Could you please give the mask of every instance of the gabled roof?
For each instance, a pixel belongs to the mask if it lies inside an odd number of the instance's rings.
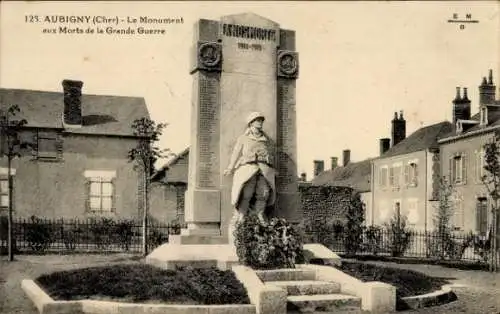
[[[453,126],[451,131],[441,136],[440,139],[443,139],[456,136],[467,135],[473,132],[481,130],[487,130],[492,127],[496,127],[500,126],[500,101],[496,100],[493,106],[487,105],[488,111],[487,115],[488,117],[488,123],[485,127],[478,124],[472,126],[466,129],[461,132],[457,132],[456,127],[457,126]],[[480,121],[480,111],[472,116],[470,120],[475,121]]]
[[[343,167],[336,167],[335,169],[322,172],[319,175],[312,179],[312,185],[338,186],[345,187],[350,187],[360,192],[366,192],[370,191],[371,166],[372,158],[363,161],[350,163]]]
[[[423,150],[430,149],[438,147],[438,140],[442,135],[450,133],[453,129],[453,127],[451,123],[447,121],[442,122],[438,123],[421,128],[412,133],[411,135],[396,145],[392,147],[379,158],[389,157],[407,154]]]
[[[188,147],[174,157],[169,160],[155,172],[151,178],[153,180],[157,180],[164,176],[166,172],[167,171],[173,166],[182,158],[188,156],[189,152],[189,147]],[[188,181],[184,182],[187,183],[187,182]]]
[[[69,128],[65,130],[66,132],[82,134],[93,134],[123,136],[133,136],[132,124],[135,119],[139,119],[144,117],[149,118],[149,113],[144,98],[140,97],[134,97],[82,94],[82,104],[83,126],[80,128]],[[53,92],[32,90],[0,88],[0,108],[6,108],[12,105],[18,105],[21,110],[18,116],[27,120],[27,127],[33,127],[63,129],[62,119],[64,107],[63,92]]]

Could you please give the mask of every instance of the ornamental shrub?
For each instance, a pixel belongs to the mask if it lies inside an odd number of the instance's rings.
[[[374,255],[376,255],[382,250],[383,244],[383,228],[379,226],[372,226],[374,225],[366,227],[364,234],[365,235],[363,245],[363,250],[370,253]]]
[[[272,218],[266,222],[261,222],[256,215],[247,215],[245,219],[236,226],[234,235],[237,254],[240,262],[244,265],[257,269],[294,268],[296,264],[303,263],[304,259],[302,238],[299,229],[282,218]]]
[[[403,256],[406,251],[410,246],[413,238],[413,231],[407,225],[407,217],[402,215],[398,212],[395,212],[393,216],[388,223],[385,224],[385,227],[388,233],[388,246],[393,257],[399,257]]]
[[[25,225],[26,231],[26,240],[33,251],[38,252],[43,252],[47,250],[54,241],[54,236],[51,223],[41,219],[34,216],[30,216],[31,222]]]

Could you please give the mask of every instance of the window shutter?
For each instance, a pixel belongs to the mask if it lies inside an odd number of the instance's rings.
[[[413,166],[413,180],[415,185],[418,184],[418,165],[416,162]]]
[[[454,183],[455,182],[455,178],[453,174],[453,165],[454,161],[453,156],[449,158],[449,179],[450,183]]]
[[[482,177],[486,174],[486,172],[484,168],[486,166],[485,159],[485,150],[483,149],[481,149],[480,154],[480,178],[482,181]]]
[[[482,212],[482,203],[480,200],[476,200],[476,227],[475,227],[477,232],[481,232],[481,228]]]
[[[16,195],[15,191],[16,189],[16,176],[14,175],[12,175],[12,208],[12,212],[15,213],[16,211],[16,203],[15,199]]]
[[[405,185],[407,185],[411,184],[410,179],[410,164],[406,164],[404,167],[404,178],[405,182],[404,180]]]
[[[461,157],[462,169],[462,180],[461,180],[463,184],[466,184],[467,180],[467,166],[468,162],[467,158],[467,154],[463,153]]]
[[[38,132],[36,129],[33,133],[32,146],[32,157],[35,159],[37,159],[38,155]]]
[[[116,178],[112,178],[111,180],[112,188],[111,205],[111,211],[112,213],[116,213],[116,195],[117,197],[116,190]]]
[[[488,203],[485,203],[483,207],[482,206],[482,211],[481,228],[481,233],[486,234],[488,229]]]
[[[86,213],[90,213],[91,212],[90,203],[90,197],[91,179],[89,178],[85,178],[84,189],[85,207],[85,211]]]
[[[56,146],[57,156],[57,160],[62,160],[63,158],[63,139],[62,134],[58,133],[56,135]]]

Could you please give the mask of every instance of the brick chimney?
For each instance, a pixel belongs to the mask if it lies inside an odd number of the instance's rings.
[[[390,143],[391,139],[389,138],[381,138],[380,141],[380,155],[382,155],[387,151],[390,149]]]
[[[324,161],[322,160],[314,160],[314,173],[313,173],[315,177],[319,175],[320,173],[324,171]]]
[[[348,165],[350,162],[350,150],[348,149],[344,150],[343,151],[343,165],[344,167]]]
[[[488,79],[485,77],[483,77],[482,83],[479,87],[479,105],[489,104],[493,104],[495,100],[496,96],[495,94],[496,92],[496,87],[493,82],[493,76],[492,69],[490,69]]]
[[[463,96],[460,95],[460,87],[456,87],[456,95],[454,100],[453,101],[453,124],[454,124],[459,120],[469,120],[471,117],[471,102],[468,98],[467,92],[467,88],[463,88]]]
[[[338,165],[338,157],[331,157],[331,170],[334,170]]]
[[[81,99],[83,82],[74,80],[63,80],[62,82],[64,97],[64,102],[63,123],[65,126],[72,127],[81,127],[82,123],[82,112]]]
[[[405,139],[406,135],[406,122],[403,116],[403,111],[400,111],[399,118],[397,112],[394,113],[394,118],[392,121],[392,146],[396,145],[400,142]]]

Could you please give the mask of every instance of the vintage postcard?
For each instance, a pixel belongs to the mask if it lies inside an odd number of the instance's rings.
[[[500,313],[500,161],[500,3],[496,1],[317,1],[1,1],[0,14],[0,313],[339,313]]]

